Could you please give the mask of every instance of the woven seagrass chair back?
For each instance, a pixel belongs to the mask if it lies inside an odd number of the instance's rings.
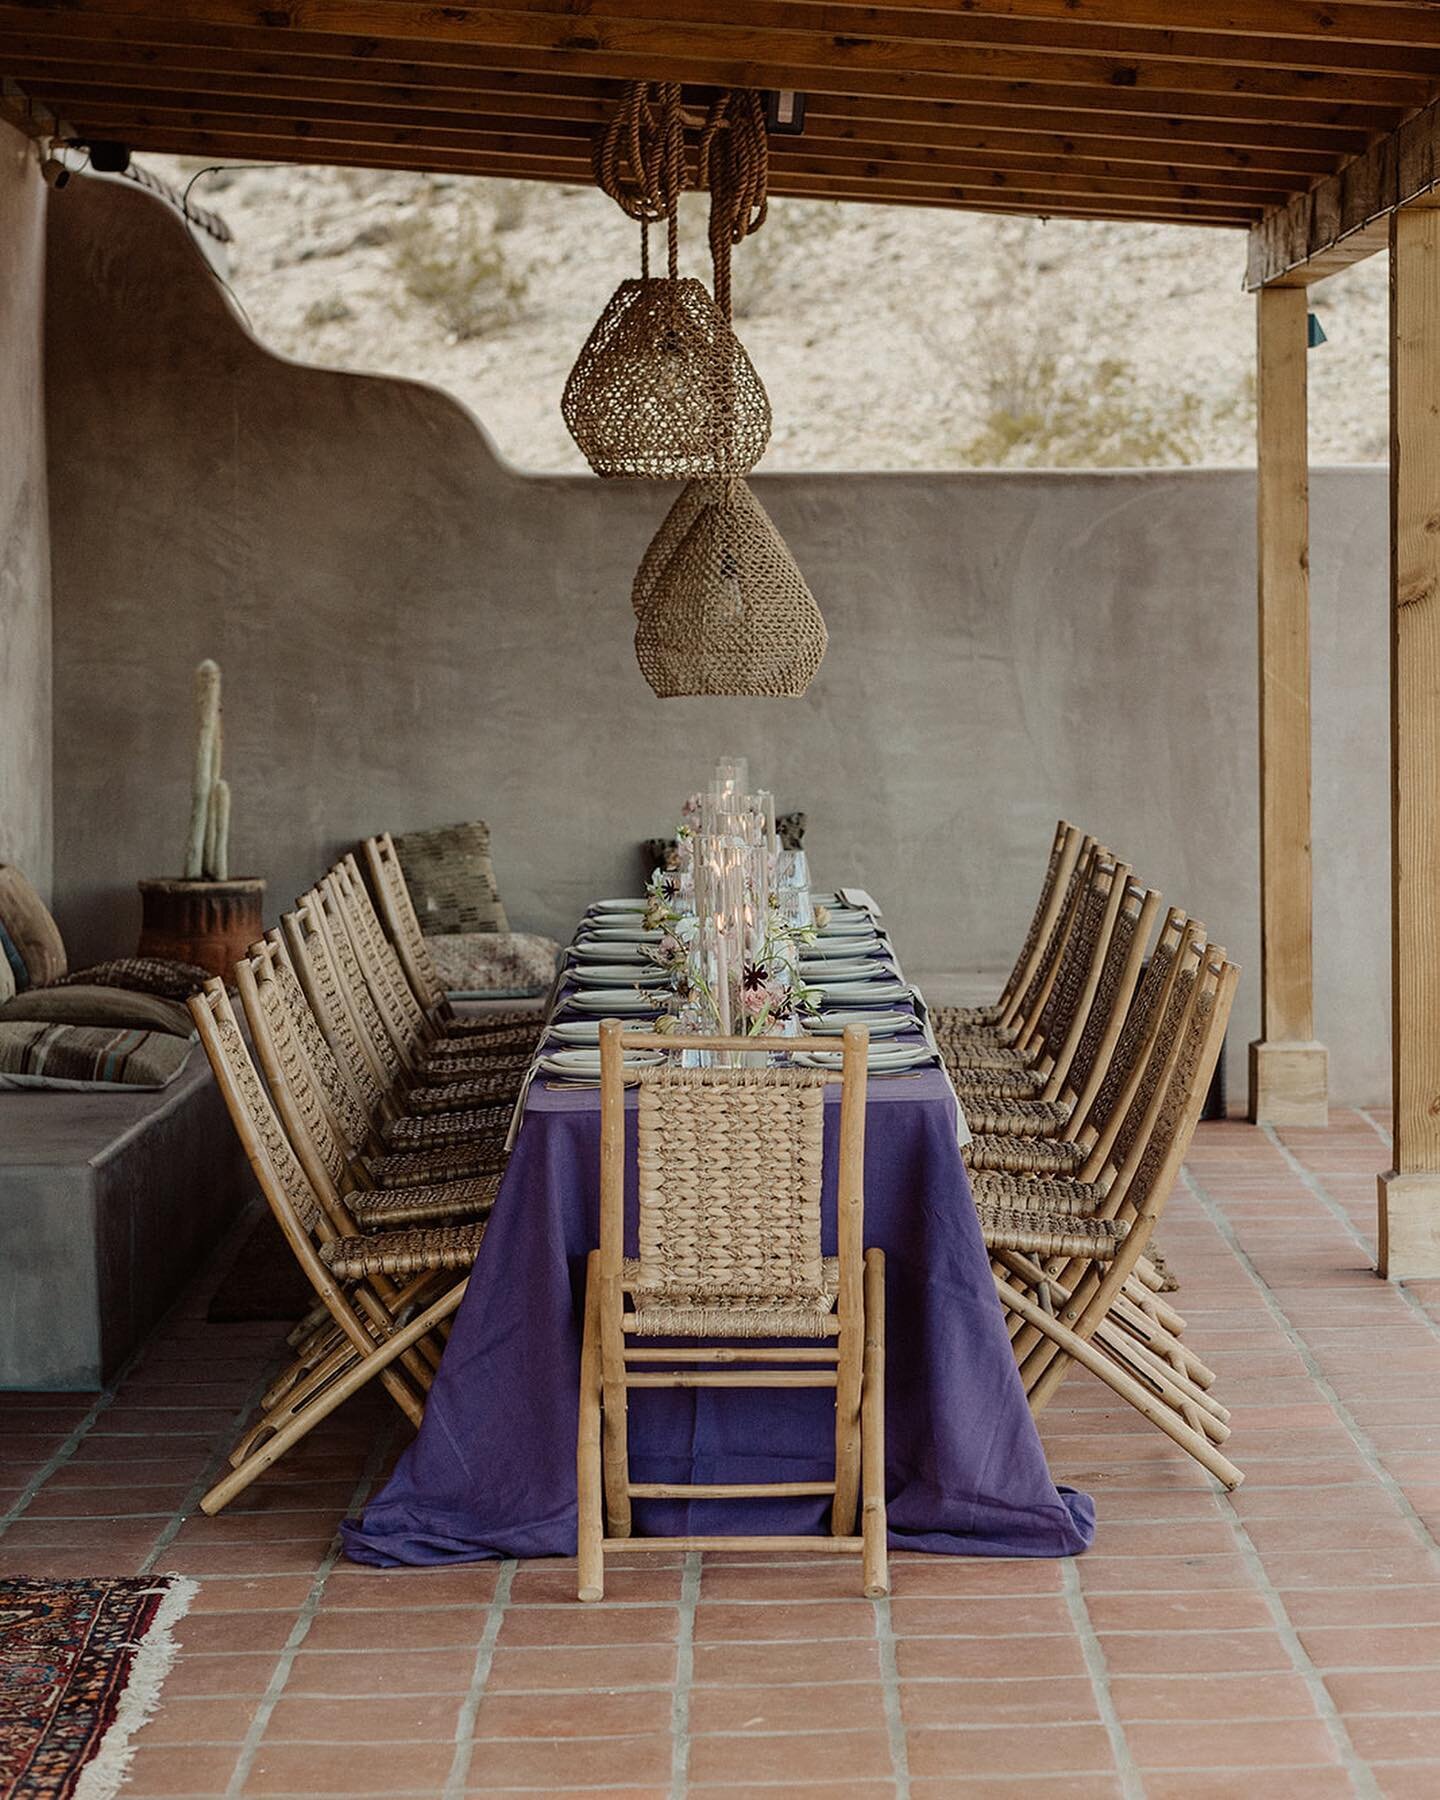
[[[1103,966],[1105,952],[1123,901],[1131,870],[1101,854],[1093,857],[1075,909],[1072,928],[1062,950],[1053,984],[1041,1010],[1035,1035],[1044,1053],[1053,1058],[1064,1058],[1068,1067]]]
[[[1187,962],[1193,967],[1195,954],[1205,941],[1204,926],[1187,918],[1182,909],[1171,908],[1167,915],[1130,1004],[1086,1120],[1107,1149],[1128,1110],[1148,1057],[1149,1048],[1163,1016],[1180,967]]]
[[[813,1309],[825,1290],[820,1220],[826,1074],[809,1068],[685,1069],[667,1066],[638,1072],[639,1254],[635,1293],[695,1309],[694,1331],[706,1331],[705,1310],[715,1302],[809,1305]]]
[[[355,951],[380,1011],[403,1056],[410,1058],[425,1039],[426,1017],[381,926],[352,856],[346,857],[329,871],[325,884],[333,891],[348,926]]]
[[[1130,1101],[1114,1133],[1110,1159],[1122,1170],[1130,1170],[1147,1140],[1162,1084],[1173,1060],[1187,1020],[1204,953],[1204,943],[1187,933],[1154,1030],[1144,1048],[1138,1079],[1132,1083]]]
[[[273,944],[258,945],[235,969],[236,982],[262,1069],[288,1135],[314,1188],[332,1205],[347,1182],[350,1157],[370,1136],[370,1121],[336,1061],[306,1003],[298,981]]]
[[[388,998],[388,989],[381,979],[367,980],[361,951],[352,927],[351,915],[343,903],[334,880],[328,876],[320,884],[320,911],[343,994],[363,1035],[363,1041],[387,1088],[408,1074],[410,1062],[396,1031],[401,1028]]]
[[[313,1241],[328,1241],[338,1235],[293,1149],[245,1043],[223,982],[216,978],[189,1001],[189,1008],[225,1104],[266,1200],[293,1249],[309,1253],[309,1262],[314,1263]]]
[[[384,924],[410,984],[422,1007],[431,1012],[446,1001],[446,991],[439,977],[414,908],[405,876],[390,832],[364,839],[363,848],[366,865]]]
[[[401,1072],[402,1064],[366,989],[365,999],[374,1019],[362,1024],[339,966],[339,960],[324,918],[324,900],[319,891],[314,889],[299,898],[295,912],[283,915],[281,923],[294,967],[327,1041],[373,1118],[382,1111],[386,1087]],[[388,1060],[380,1059],[379,1045],[383,1044]]]
[[[1077,1097],[1073,1123],[1080,1126],[1106,1072],[1134,994],[1146,943],[1162,897],[1133,878],[1126,881],[1093,996],[1070,1066],[1066,1084]]]
[[[1032,966],[1040,950],[1042,939],[1051,930],[1063,900],[1064,888],[1079,856],[1083,837],[1078,828],[1061,819],[1057,825],[1040,893],[1018,956],[1001,992],[1000,1003],[1002,1007],[1020,996],[1033,972]]]
[[[1065,887],[1043,950],[1035,965],[1015,1012],[1017,1035],[1022,1042],[1030,1036],[1054,984],[1063,952],[1074,925],[1094,859],[1104,853],[1093,838],[1086,836],[1081,843],[1077,857],[1066,880]]]

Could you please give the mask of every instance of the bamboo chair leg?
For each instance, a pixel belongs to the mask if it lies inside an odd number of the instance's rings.
[[[889,1593],[885,1472],[885,1335],[884,1252],[872,1248],[864,1258],[864,1365],[861,1401],[862,1484],[862,1559],[863,1591],[868,1598],[880,1598]]]
[[[1001,1297],[1056,1344],[1066,1358],[1080,1363],[1155,1425],[1232,1491],[1244,1481],[1243,1473],[1208,1442],[1154,1396],[1146,1388],[1085,1339],[1047,1315],[1009,1284],[1003,1284]]]
[[[1128,1340],[1102,1320],[1091,1341],[1129,1374],[1154,1391],[1157,1397],[1178,1411],[1192,1429],[1201,1432],[1214,1443],[1224,1443],[1231,1435],[1231,1427],[1220,1415],[1221,1410],[1215,1401],[1202,1406],[1200,1395],[1177,1382],[1173,1374],[1132,1339]]]
[[[585,1603],[604,1599],[604,1531],[601,1432],[601,1387],[599,1295],[600,1280],[598,1251],[592,1251],[587,1260],[586,1299],[580,1382],[580,1402],[577,1459],[578,1598]]]
[[[854,1532],[857,1506],[860,1502],[863,1446],[862,1401],[864,1386],[864,1357],[868,1328],[863,1320],[852,1320],[839,1342],[839,1360],[836,1379],[835,1456],[835,1493],[831,1511],[831,1531],[834,1536],[848,1536]],[[862,1335],[860,1344],[853,1342],[856,1335]]]
[[[468,1284],[462,1280],[424,1313],[369,1356],[359,1360],[317,1397],[313,1404],[274,1435],[241,1466],[212,1487],[200,1502],[202,1512],[213,1516],[285,1454],[291,1446],[374,1377],[383,1378],[392,1363],[429,1330],[458,1307]]]

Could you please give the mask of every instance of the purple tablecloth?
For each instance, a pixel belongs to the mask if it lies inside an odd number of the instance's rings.
[[[575,1451],[584,1264],[598,1237],[599,1104],[595,1090],[547,1088],[537,1083],[417,1438],[362,1519],[342,1526],[346,1552],[356,1561],[377,1565],[425,1564],[500,1556],[574,1555],[576,1544]],[[1053,1486],[1023,1393],[958,1148],[954,1097],[938,1069],[872,1083],[867,1109],[865,1242],[887,1253],[887,1488],[891,1547],[950,1554],[1055,1556],[1081,1552],[1094,1536],[1090,1497]],[[826,1480],[833,1474],[833,1399],[822,1389],[789,1390],[640,1390],[629,1401],[632,1480],[664,1483]],[[823,1498],[774,1501],[642,1502],[635,1506],[636,1532],[821,1532],[829,1529]],[[826,1249],[832,1251],[838,1089],[827,1103]]]

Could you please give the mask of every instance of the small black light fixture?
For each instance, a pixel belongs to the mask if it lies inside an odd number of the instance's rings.
[[[122,174],[128,169],[132,157],[128,145],[112,140],[92,140],[87,144],[92,168],[101,173]]]
[[[1308,311],[1307,316],[1307,349],[1315,349],[1328,341],[1318,316],[1314,311]]]
[[[794,90],[767,90],[765,94],[765,120],[768,134],[772,136],[801,136],[804,130],[806,95]]]
[[[70,181],[72,172],[66,163],[58,156],[52,154],[42,159],[40,166],[41,176],[47,185],[57,190],[63,189]]]

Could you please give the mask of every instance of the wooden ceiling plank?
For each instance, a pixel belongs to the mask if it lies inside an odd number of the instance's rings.
[[[480,113],[410,112],[383,107],[320,102],[302,95],[280,96],[185,91],[142,93],[68,81],[46,90],[65,112],[123,138],[130,124],[165,123],[165,113],[200,124],[206,115],[225,114],[253,121],[274,117],[319,133],[326,123],[351,127],[340,135],[348,141],[395,142],[388,134],[403,129],[408,143],[474,143],[475,148],[511,155],[563,142],[588,154],[595,126],[584,121],[551,118],[527,120]],[[1210,198],[1228,194],[1258,205],[1278,204],[1309,181],[1305,174],[1283,177],[1245,170],[1188,168],[1171,163],[1076,158],[1058,142],[1031,154],[1008,149],[896,145],[888,142],[857,143],[847,138],[817,139],[808,135],[803,139],[778,139],[771,148],[773,167],[858,167],[879,161],[942,174],[1043,172],[1064,165],[1103,180],[1199,186]]]
[[[809,198],[856,201],[876,205],[902,204],[1036,216],[1100,218],[1141,223],[1201,223],[1242,230],[1255,221],[1258,209],[1167,201],[1133,201],[1118,197],[1101,202],[1064,195],[989,190],[947,185],[889,187],[877,181],[790,174],[778,178],[775,192]],[[588,185],[576,165],[556,159],[526,165],[464,152],[437,153],[400,147],[357,147],[273,136],[234,137],[147,127],[134,146],[140,152],[211,155],[221,160],[314,164],[318,159],[336,165],[556,182],[576,188]]]
[[[1067,129],[1089,114],[1131,122],[1161,116],[1221,133],[1245,124],[1257,130],[1313,131],[1319,141],[1341,135],[1358,148],[1366,136],[1393,130],[1401,114],[1394,107],[1335,101],[1312,95],[1293,99],[1255,93],[1169,93],[1120,84],[1093,89],[1038,80],[1004,82],[936,75],[921,78],[906,71],[802,70],[744,61],[709,63],[696,85],[797,86],[817,105],[863,102],[890,108],[952,109],[972,106],[1063,113]],[[395,40],[287,28],[219,25],[190,16],[178,24],[168,17],[114,16],[103,9],[128,0],[77,0],[64,12],[66,33],[111,43],[144,47],[143,56],[170,49],[253,50],[277,61],[314,56],[348,61],[361,70],[390,69],[401,80],[418,83],[437,67],[468,71],[498,84],[579,80],[595,84],[655,72],[627,55],[409,39]],[[0,30],[33,27],[38,7],[0,0]]]
[[[528,130],[547,120],[576,120],[593,129],[609,116],[614,97],[480,92],[462,87],[419,88],[377,81],[327,80],[254,72],[236,66],[220,71],[150,63],[123,68],[10,55],[0,34],[0,67],[12,67],[17,79],[58,97],[79,92],[116,100],[133,95],[137,104],[159,104],[162,94],[250,96],[265,101],[301,100],[371,109],[378,117],[413,113],[418,124],[429,116],[457,122],[465,105],[478,105],[485,120],[516,119],[515,129]],[[1107,162],[1164,163],[1188,169],[1238,169],[1248,174],[1321,175],[1335,171],[1335,154],[1282,147],[1253,149],[1153,137],[1096,137],[995,126],[857,119],[810,110],[803,139],[807,145],[914,146],[946,151],[987,151],[1002,155],[1052,155]]]
[[[919,91],[944,76],[1004,82],[1037,79],[1064,85],[1184,93],[1238,93],[1340,105],[1386,105],[1405,110],[1425,104],[1430,92],[1425,81],[1184,63],[1148,64],[1101,56],[1030,53],[870,38],[836,38],[795,30],[670,23],[631,16],[600,19],[450,5],[436,9],[419,0],[305,0],[301,16],[307,31],[341,36],[370,35],[378,42],[445,41],[493,49],[539,51],[565,65],[622,76],[646,71],[659,78],[807,88],[823,75],[859,89],[870,75],[907,76]],[[195,22],[288,32],[290,16],[255,0],[37,0],[26,10],[44,16],[62,9],[67,19],[144,18],[181,35]],[[737,63],[737,35],[745,55]]]
[[[208,146],[226,138],[247,138],[269,132],[319,147],[407,147],[439,153],[476,154],[501,159],[506,168],[565,165],[582,184],[590,181],[589,144],[561,137],[529,139],[509,134],[452,133],[431,128],[387,126],[376,122],[320,121],[304,116],[262,118],[175,109],[122,113],[102,104],[77,105],[72,113],[75,128],[108,137],[123,123],[140,138],[153,129],[193,133]],[[807,176],[819,182],[873,182],[886,187],[954,185],[972,191],[1061,194],[1203,202],[1260,210],[1267,202],[1263,196],[1171,180],[1149,181],[1130,176],[1104,177],[1065,167],[1014,173],[979,170],[968,180],[932,166],[882,158],[842,162],[792,155],[775,161],[773,176]]]

